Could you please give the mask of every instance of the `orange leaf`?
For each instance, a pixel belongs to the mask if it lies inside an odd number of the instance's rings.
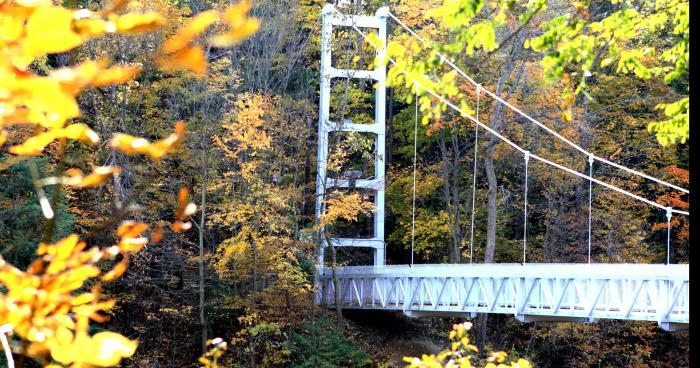
[[[151,238],[151,243],[154,244],[158,243],[162,240],[163,232],[163,223],[159,222],[154,232],[152,233]]]
[[[207,64],[203,49],[198,46],[194,46],[178,51],[173,55],[169,55],[159,59],[158,64],[163,71],[188,70],[198,75],[205,75]]]
[[[156,161],[160,161],[164,155],[173,152],[181,143],[184,139],[185,129],[184,122],[180,121],[176,123],[175,132],[163,139],[152,143],[143,138],[131,136],[126,134],[119,133],[115,134],[110,143],[110,146],[130,155],[139,154],[146,154]]]
[[[189,222],[175,221],[171,226],[172,230],[177,233],[185,231],[190,229],[192,225],[191,222]]]
[[[125,221],[121,223],[116,232],[117,236],[124,237],[140,237],[142,232],[146,231],[149,227],[147,224],[130,221]]]
[[[172,133],[167,137],[161,140],[159,140],[150,145],[147,154],[155,160],[158,161],[166,154],[171,153],[184,141],[185,127],[184,122],[178,121],[174,128],[174,133]]]
[[[181,50],[188,46],[189,43],[196,38],[210,26],[218,20],[218,12],[211,10],[199,13],[186,27],[181,29],[164,43],[164,51],[167,53],[173,53]]]
[[[115,265],[112,270],[109,271],[102,276],[102,281],[109,282],[114,280],[121,276],[126,271],[128,264],[128,257],[125,255],[123,260]]]
[[[196,212],[196,205],[193,203],[187,203],[189,191],[187,188],[184,187],[180,189],[178,196],[178,207],[176,211],[175,216],[177,220],[185,220]]]
[[[141,249],[148,243],[148,239],[144,237],[124,237],[119,243],[118,245],[121,250],[127,252],[133,252],[137,251]]]

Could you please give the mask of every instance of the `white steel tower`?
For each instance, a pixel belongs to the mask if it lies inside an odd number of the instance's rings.
[[[374,266],[383,266],[385,262],[384,223],[385,167],[385,115],[386,93],[386,66],[377,64],[374,70],[359,70],[339,69],[332,67],[332,43],[333,27],[351,27],[375,29],[377,37],[382,43],[382,47],[375,53],[381,60],[386,56],[387,22],[390,10],[385,6],[376,11],[375,16],[343,15],[338,14],[332,5],[328,4],[322,9],[322,39],[320,93],[318,135],[316,199],[316,218],[319,219],[324,210],[324,197],[326,189],[331,187],[344,188],[355,188],[374,191],[375,210],[373,216],[374,232],[372,238],[342,238],[330,239],[336,247],[365,247],[372,248],[374,252]],[[373,134],[375,138],[374,177],[354,180],[327,178],[328,141],[330,132],[357,132]],[[375,116],[373,124],[359,124],[348,121],[342,122],[330,122],[330,104],[331,82],[333,78],[372,79],[375,83]],[[320,258],[320,265],[323,269],[324,250],[327,245],[322,235]]]

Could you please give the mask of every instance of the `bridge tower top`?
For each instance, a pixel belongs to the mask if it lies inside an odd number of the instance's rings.
[[[317,221],[325,211],[324,201],[326,192],[329,188],[355,188],[371,191],[374,195],[373,234],[368,238],[335,238],[329,240],[337,247],[363,247],[373,249],[374,266],[383,266],[385,262],[384,222],[385,166],[386,66],[377,64],[373,70],[338,69],[332,66],[333,27],[355,27],[375,29],[377,37],[382,43],[382,47],[376,51],[375,56],[382,58],[386,56],[386,51],[388,7],[383,7],[377,10],[374,16],[350,15],[340,15],[330,3],[322,8],[322,36],[320,92],[318,134],[316,199],[316,215]],[[374,135],[374,176],[369,178],[329,178],[327,168],[329,135],[333,132],[356,132]],[[375,81],[375,115],[373,124],[357,124],[346,119],[341,122],[331,121],[330,112],[331,81],[335,78],[356,79],[367,79]],[[320,268],[323,268],[324,250],[328,246],[325,236],[321,236]]]

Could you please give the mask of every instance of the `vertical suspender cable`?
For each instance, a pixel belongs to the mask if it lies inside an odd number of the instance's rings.
[[[470,241],[470,264],[473,263],[473,247],[474,225],[475,196],[475,188],[477,169],[478,138],[478,124],[475,124],[474,156],[473,175],[472,200],[471,218]],[[479,117],[480,100],[481,86],[477,84],[477,100],[475,116],[476,121],[478,121]]]
[[[588,226],[588,263],[591,264],[591,239],[592,231],[591,233],[592,221],[592,180],[589,179],[589,203]],[[589,167],[589,177],[592,178],[592,171],[594,160],[593,156],[589,156],[589,161],[588,159]]]
[[[417,160],[417,143],[418,109],[418,93],[416,89],[416,94],[415,105],[416,103],[415,112],[414,135],[414,151],[413,174],[413,183],[412,206],[412,221],[411,244],[411,267],[414,262],[414,253],[415,231],[415,214],[416,192],[416,182]]]
[[[670,242],[671,224],[670,224],[672,216],[672,211],[671,207],[668,207],[666,212],[667,224],[667,259],[666,264],[669,265],[670,263]]]
[[[524,218],[523,251],[523,264],[527,263],[526,262],[526,256],[527,234],[527,229],[528,197],[528,165],[530,153],[526,150],[524,158],[525,162],[525,173],[524,196]]]

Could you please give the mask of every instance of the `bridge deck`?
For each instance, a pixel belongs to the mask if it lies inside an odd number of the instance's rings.
[[[491,313],[512,314],[522,321],[569,321],[590,322],[598,318],[655,321],[664,329],[678,329],[687,328],[689,321],[689,265],[616,264],[441,264],[437,265],[393,265],[381,267],[367,266],[339,267],[337,271],[340,287],[340,299],[344,309],[369,309],[400,310],[410,316],[456,316],[477,313]],[[334,304],[334,287],[330,268],[325,268],[321,279],[321,288],[317,299],[318,303],[330,306]]]

